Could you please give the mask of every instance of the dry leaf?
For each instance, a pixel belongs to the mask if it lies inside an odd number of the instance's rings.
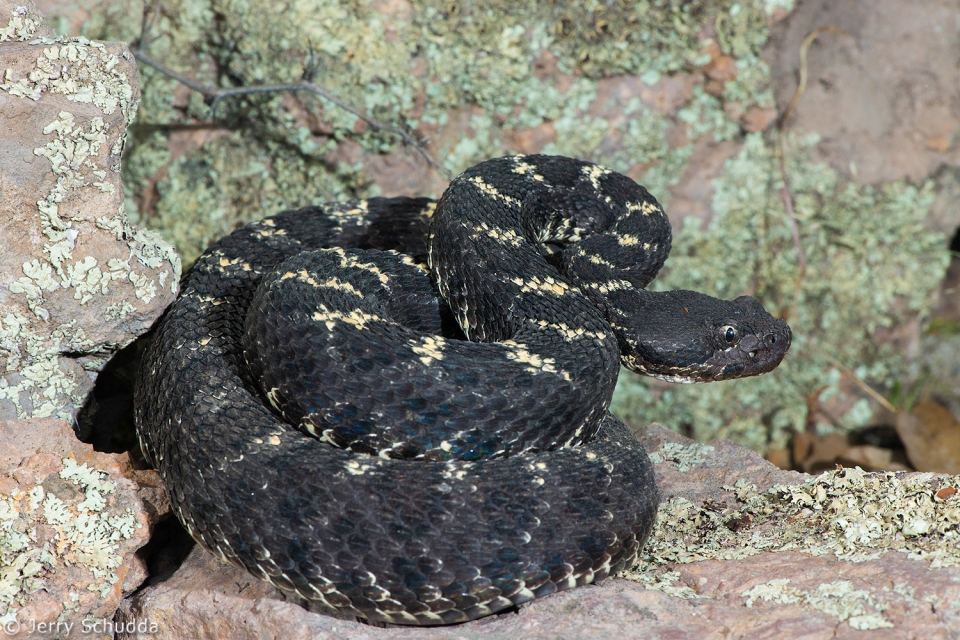
[[[935,402],[919,402],[911,413],[898,412],[896,423],[897,432],[905,447],[907,456],[912,465],[919,471],[924,471],[954,474],[960,473],[960,424],[947,408]]]
[[[800,465],[803,470],[808,473],[817,473],[835,468],[837,460],[850,448],[848,437],[843,434],[829,434],[813,440],[809,455]]]
[[[780,469],[792,469],[792,462],[790,450],[785,448],[772,448],[767,451],[766,459]]]
[[[872,445],[857,445],[850,447],[839,456],[838,462],[845,467],[858,466],[867,471],[908,471],[912,469],[897,461],[893,460],[894,454],[893,450]]]
[[[953,487],[945,487],[937,491],[935,495],[937,499],[942,500],[946,500],[952,497],[958,493],[957,489]]]

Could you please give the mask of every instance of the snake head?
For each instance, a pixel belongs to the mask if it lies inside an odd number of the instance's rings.
[[[792,333],[786,322],[769,314],[756,299],[745,295],[729,301],[690,291],[652,292],[644,290],[623,291],[613,305],[616,309],[611,320],[620,343],[622,364],[635,372],[673,382],[705,382],[752,376],[768,372],[777,367],[789,349]]]

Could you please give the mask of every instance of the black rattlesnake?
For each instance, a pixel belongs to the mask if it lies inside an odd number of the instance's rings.
[[[649,459],[625,426],[606,412],[621,361],[635,370],[672,380],[701,381],[752,375],[776,368],[790,344],[790,329],[751,298],[723,301],[690,292],[648,293],[644,289],[666,259],[670,246],[670,223],[653,197],[630,179],[591,164],[559,157],[520,156],[484,162],[455,179],[438,203],[419,198],[370,199],[291,211],[244,227],[210,248],[184,278],[181,295],[159,324],[144,360],[136,395],[137,430],[146,456],[163,478],[179,518],[201,545],[273,584],[360,617],[403,624],[443,624],[473,619],[540,596],[602,578],[635,562],[654,521],[658,498]]]

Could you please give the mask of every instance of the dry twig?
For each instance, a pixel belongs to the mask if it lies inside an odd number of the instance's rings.
[[[834,34],[849,34],[846,30],[825,26],[813,30],[805,37],[799,49],[799,78],[798,85],[790,102],[777,123],[779,154],[779,163],[783,185],[782,194],[786,211],[790,220],[793,237],[797,251],[800,270],[795,292],[794,304],[790,315],[796,315],[799,297],[807,267],[792,203],[785,163],[785,155],[784,132],[785,124],[799,102],[805,91],[808,79],[808,69],[807,54],[810,46],[818,36],[825,33]],[[868,395],[887,410],[894,414],[898,412],[895,406],[847,367],[834,357],[812,342],[812,347],[823,357]]]
[[[160,6],[149,7],[145,7],[143,20],[141,37],[133,43],[132,52],[136,59],[202,95],[205,103],[210,107],[210,117],[214,119],[217,106],[223,99],[245,95],[285,92],[309,92],[354,115],[375,131],[382,131],[398,136],[405,146],[411,147],[421,155],[431,167],[436,169],[449,180],[453,177],[426,149],[422,142],[406,131],[373,118],[360,109],[347,103],[325,88],[313,82],[315,71],[315,67],[312,61],[306,67],[303,80],[296,83],[229,88],[217,88],[207,86],[183,74],[176,72],[153,58],[145,50],[154,39],[148,39],[154,22],[160,13]]]
[[[793,205],[786,168],[785,157],[784,128],[786,123],[805,91],[808,77],[807,54],[809,48],[813,41],[822,33],[843,34],[848,32],[834,27],[826,26],[811,31],[804,39],[799,49],[800,76],[798,85],[788,106],[778,121],[777,126],[779,154],[779,166],[783,185],[782,190],[782,196],[786,212],[790,223],[791,231],[798,257],[799,271],[795,288],[794,299],[788,318],[797,316],[800,294],[807,269],[806,259],[799,233],[799,229]]]
[[[897,408],[881,394],[875,390],[867,383],[856,375],[852,370],[847,367],[831,355],[815,344],[811,343],[814,348],[820,355],[826,359],[844,375],[846,376],[879,404],[894,415],[898,413]]]

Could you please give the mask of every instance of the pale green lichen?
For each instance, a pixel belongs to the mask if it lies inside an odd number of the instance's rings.
[[[61,353],[91,349],[93,345],[74,325],[75,321],[60,325],[47,336],[39,333],[33,325],[33,320],[16,313],[9,313],[0,320],[0,360],[3,364],[3,375],[0,379],[0,402],[6,401],[15,408],[17,417],[69,417],[68,405],[79,406],[83,400],[82,388],[75,377],[77,373],[65,371],[60,360]]]
[[[807,415],[806,398],[819,390],[822,399],[849,394],[840,388],[841,374],[825,353],[880,389],[889,387],[905,373],[903,358],[893,347],[875,342],[877,332],[904,325],[928,312],[949,260],[943,235],[923,227],[934,198],[933,184],[891,183],[874,189],[843,182],[829,166],[812,161],[816,138],[788,143],[788,171],[801,240],[808,265],[794,310],[793,305],[800,269],[780,193],[781,184],[776,152],[759,134],[748,136],[743,150],[727,162],[724,174],[715,183],[712,220],[706,226],[691,217],[677,233],[665,273],[654,282],[655,289],[691,289],[726,298],[750,292],[776,314],[792,313],[793,345],[789,355],[775,372],[762,377],[704,385],[677,385],[653,394],[651,384],[631,374],[623,374],[613,409],[630,422],[660,421],[675,428],[686,424],[700,441],[728,437],[763,452],[770,446],[783,446],[792,433],[803,429]],[[864,399],[837,418],[848,430],[863,426],[872,414]]]
[[[137,310],[133,305],[126,301],[122,301],[109,305],[105,310],[104,315],[107,320],[122,319]]]
[[[108,285],[112,280],[128,278],[128,274],[117,270],[102,271],[97,265],[97,260],[90,256],[71,262],[83,217],[69,216],[65,219],[60,216],[59,206],[72,190],[85,188],[92,184],[91,173],[102,174],[99,157],[102,147],[108,140],[103,119],[98,117],[92,118],[87,126],[76,123],[73,115],[67,112],[60,112],[57,119],[42,130],[45,135],[56,134],[54,139],[34,150],[35,155],[45,157],[50,161],[52,171],[58,178],[50,194],[38,203],[41,229],[48,241],[43,248],[59,280],[54,278],[47,265],[40,265],[33,270],[41,272],[46,278],[33,287],[33,291],[42,290],[52,291],[62,288],[75,288],[74,298],[84,304],[92,299],[95,292],[108,293]],[[39,316],[47,319],[46,312],[31,293],[28,280],[37,280],[24,265],[25,277],[19,278],[16,287],[10,290],[16,293],[25,290],[31,310]]]
[[[49,320],[49,312],[42,305],[44,300],[43,291],[53,292],[60,289],[60,283],[53,278],[53,269],[51,264],[34,259],[28,262],[23,263],[22,268],[24,275],[12,283],[8,287],[12,293],[21,294],[25,296],[29,309],[38,317],[45,321]]]
[[[688,124],[690,133],[695,137],[712,135],[713,139],[719,141],[731,139],[740,133],[740,128],[738,124],[730,119],[723,109],[723,105],[719,99],[706,93],[701,86],[694,87],[692,100],[678,111],[677,115],[680,120]]]
[[[777,485],[762,493],[745,479],[725,489],[736,495],[737,506],[719,509],[712,505],[699,506],[679,496],[660,504],[656,528],[646,551],[647,570],[670,563],[687,563],[705,560],[746,558],[762,552],[798,551],[812,555],[832,554],[843,561],[863,562],[875,559],[884,551],[904,552],[911,558],[928,562],[931,569],[960,565],[960,502],[937,498],[938,490],[960,486],[960,477],[928,474],[866,473],[859,469],[842,469],[823,473],[799,485]]]
[[[51,293],[64,288],[74,288],[74,297],[82,304],[88,302],[96,291],[105,292],[112,275],[100,272],[95,258],[88,256],[73,262],[73,252],[82,219],[70,216],[60,217],[59,205],[71,190],[82,188],[88,183],[83,172],[98,169],[97,156],[107,138],[102,118],[93,118],[87,126],[77,125],[72,114],[60,111],[57,119],[44,128],[45,135],[57,134],[53,140],[34,150],[35,154],[48,159],[57,180],[50,194],[37,203],[41,233],[47,238],[42,250],[48,255],[47,260],[34,259],[22,265],[23,275],[8,286],[11,293],[23,295],[28,309],[43,322],[50,321],[50,313],[44,305],[44,292]],[[74,376],[61,367],[61,338],[72,330],[69,323],[55,328],[38,328],[18,314],[10,313],[0,323],[0,356],[9,375],[0,380],[0,400],[9,401],[16,409],[17,417],[70,417],[72,407],[83,402],[83,389]],[[69,346],[82,351],[95,348],[94,342],[73,340]],[[51,338],[43,339],[46,331]],[[49,54],[40,57],[47,60]]]
[[[773,13],[779,10],[787,12],[792,11],[795,5],[795,0],[764,0],[764,8],[768,15]]]
[[[118,578],[115,571],[121,564],[120,545],[131,538],[142,525],[130,509],[119,509],[110,496],[116,492],[116,483],[110,480],[106,472],[76,462],[73,458],[64,458],[58,477],[66,482],[53,481],[54,475],[26,491],[16,488],[8,495],[0,495],[0,620],[15,621],[17,610],[30,601],[32,594],[45,588],[47,582],[66,566],[80,566],[90,574],[86,588],[98,592],[102,598],[112,589]]]
[[[772,89],[770,85],[770,70],[768,65],[757,55],[750,53],[739,57],[736,61],[736,76],[724,83],[723,92],[723,110],[728,116],[739,117],[751,106],[758,106],[764,108],[771,108],[776,107]],[[725,123],[719,121],[718,126],[722,129],[726,127]],[[711,114],[711,118],[717,118]]]
[[[714,450],[714,447],[695,443],[687,445],[671,442],[666,442],[659,451],[651,453],[649,457],[654,464],[667,461],[673,463],[679,472],[685,472],[700,464],[710,452]]]
[[[551,122],[557,135],[546,151],[576,155],[624,171],[639,166],[640,177],[661,196],[682,177],[692,145],[671,148],[664,136],[666,118],[637,103],[616,124],[584,114],[596,99],[597,80],[620,74],[638,74],[651,81],[710,62],[704,32],[719,23],[728,52],[757,59],[768,32],[769,2],[716,0],[681,3],[647,0],[630,3],[452,3],[436,0],[393,5],[389,16],[367,5],[344,1],[317,3],[299,0],[279,8],[262,0],[182,0],[165,3],[149,49],[152,56],[209,84],[247,85],[297,81],[311,49],[322,72],[318,82],[380,120],[413,128],[446,123],[463,115],[465,134],[439,138],[434,151],[443,166],[454,174],[483,159],[511,151],[505,140],[511,135]],[[188,263],[212,240],[245,221],[284,209],[343,197],[377,195],[357,163],[330,166],[329,155],[347,139],[374,153],[395,150],[400,142],[393,136],[359,127],[356,116],[310,97],[302,100],[315,115],[305,118],[287,95],[251,96],[218,104],[218,114],[235,133],[208,137],[173,160],[165,133],[156,125],[189,123],[208,118],[208,110],[196,94],[174,105],[174,81],[145,66],[141,71],[144,97],[138,120],[145,126],[133,128],[124,169],[129,212],[176,243]],[[138,35],[140,4],[110,3],[98,9],[83,30],[89,37],[130,39]],[[724,137],[739,126],[700,94],[690,118],[698,123],[691,144],[713,124],[722,126]],[[738,97],[749,107],[749,82],[758,96],[769,97],[768,76],[744,73]],[[570,80],[562,87],[537,73],[538,65],[552,61]],[[133,204],[157,190],[150,211],[135,211]]]
[[[65,362],[65,353],[85,353],[115,349],[118,345],[98,344],[83,337],[73,321],[49,327],[51,315],[47,297],[62,290],[72,290],[72,297],[82,306],[110,293],[114,282],[129,282],[139,300],[150,302],[164,286],[175,292],[180,262],[174,250],[151,232],[135,230],[124,222],[122,207],[116,217],[117,239],[125,242],[130,254],[102,263],[92,255],[75,255],[82,234],[90,233],[89,219],[77,212],[76,200],[86,188],[99,194],[112,194],[116,188],[107,180],[108,170],[118,171],[123,137],[114,135],[105,117],[119,112],[124,123],[133,119],[137,104],[122,61],[131,59],[129,53],[113,53],[106,45],[81,37],[51,39],[37,36],[41,24],[16,8],[6,28],[0,30],[0,39],[27,40],[36,52],[34,67],[27,73],[7,69],[0,78],[0,90],[25,100],[38,100],[45,94],[60,94],[72,102],[95,106],[103,116],[81,117],[63,110],[41,130],[48,140],[33,153],[49,161],[54,180],[50,191],[35,203],[44,256],[22,263],[21,274],[7,288],[20,297],[35,318],[29,320],[10,312],[0,323],[0,358],[5,374],[0,382],[0,402],[11,405],[18,417],[49,417],[71,418],[91,383],[86,372]],[[175,276],[170,280],[164,262],[168,262]],[[132,257],[142,266],[136,270]],[[154,275],[143,268],[161,272]],[[82,363],[88,368],[93,360]]]
[[[688,585],[682,582],[682,576],[679,572],[673,571],[669,571],[656,574],[649,572],[634,572],[630,573],[629,578],[644,585],[646,589],[660,591],[673,597],[690,600],[705,598]]]
[[[773,602],[783,604],[802,604],[846,622],[850,627],[860,630],[870,630],[882,628],[893,628],[894,624],[883,616],[884,604],[876,600],[869,590],[855,589],[850,581],[839,580],[819,585],[815,591],[807,591],[791,586],[789,579],[774,579],[744,592],[740,594],[747,608],[751,608],[756,601]]]
[[[0,28],[0,42],[15,41],[26,41],[33,40],[43,29],[44,24],[41,17],[30,15],[26,6],[13,6],[11,15],[6,25]]]
[[[661,503],[656,523],[640,567],[619,574],[676,597],[688,599],[710,597],[685,586],[678,571],[664,568],[708,560],[740,560],[762,553],[795,551],[816,556],[830,554],[842,561],[857,563],[876,560],[885,552],[899,552],[926,563],[930,570],[960,566],[960,504],[955,497],[960,477],[913,473],[866,473],[857,468],[829,471],[797,485],[776,485],[763,492],[744,478],[725,488],[734,497],[724,505],[711,502],[699,506],[679,496]],[[874,591],[856,590],[848,583],[839,580],[808,592],[789,585],[789,580],[774,580],[741,594],[747,607],[759,599],[790,603],[801,603],[839,618],[858,630],[891,626],[882,613],[893,594],[909,603],[915,602],[910,585],[899,584]]]
[[[107,51],[103,43],[93,42],[81,37],[76,39],[65,39],[55,40],[43,38],[32,42],[46,45],[36,60],[35,67],[28,76],[15,79],[11,70],[7,70],[0,88],[14,96],[38,100],[44,92],[64,95],[69,101],[96,105],[107,116],[120,109],[127,121],[132,119],[137,106],[132,96],[132,88],[126,76],[118,65],[120,61],[118,55]]]

